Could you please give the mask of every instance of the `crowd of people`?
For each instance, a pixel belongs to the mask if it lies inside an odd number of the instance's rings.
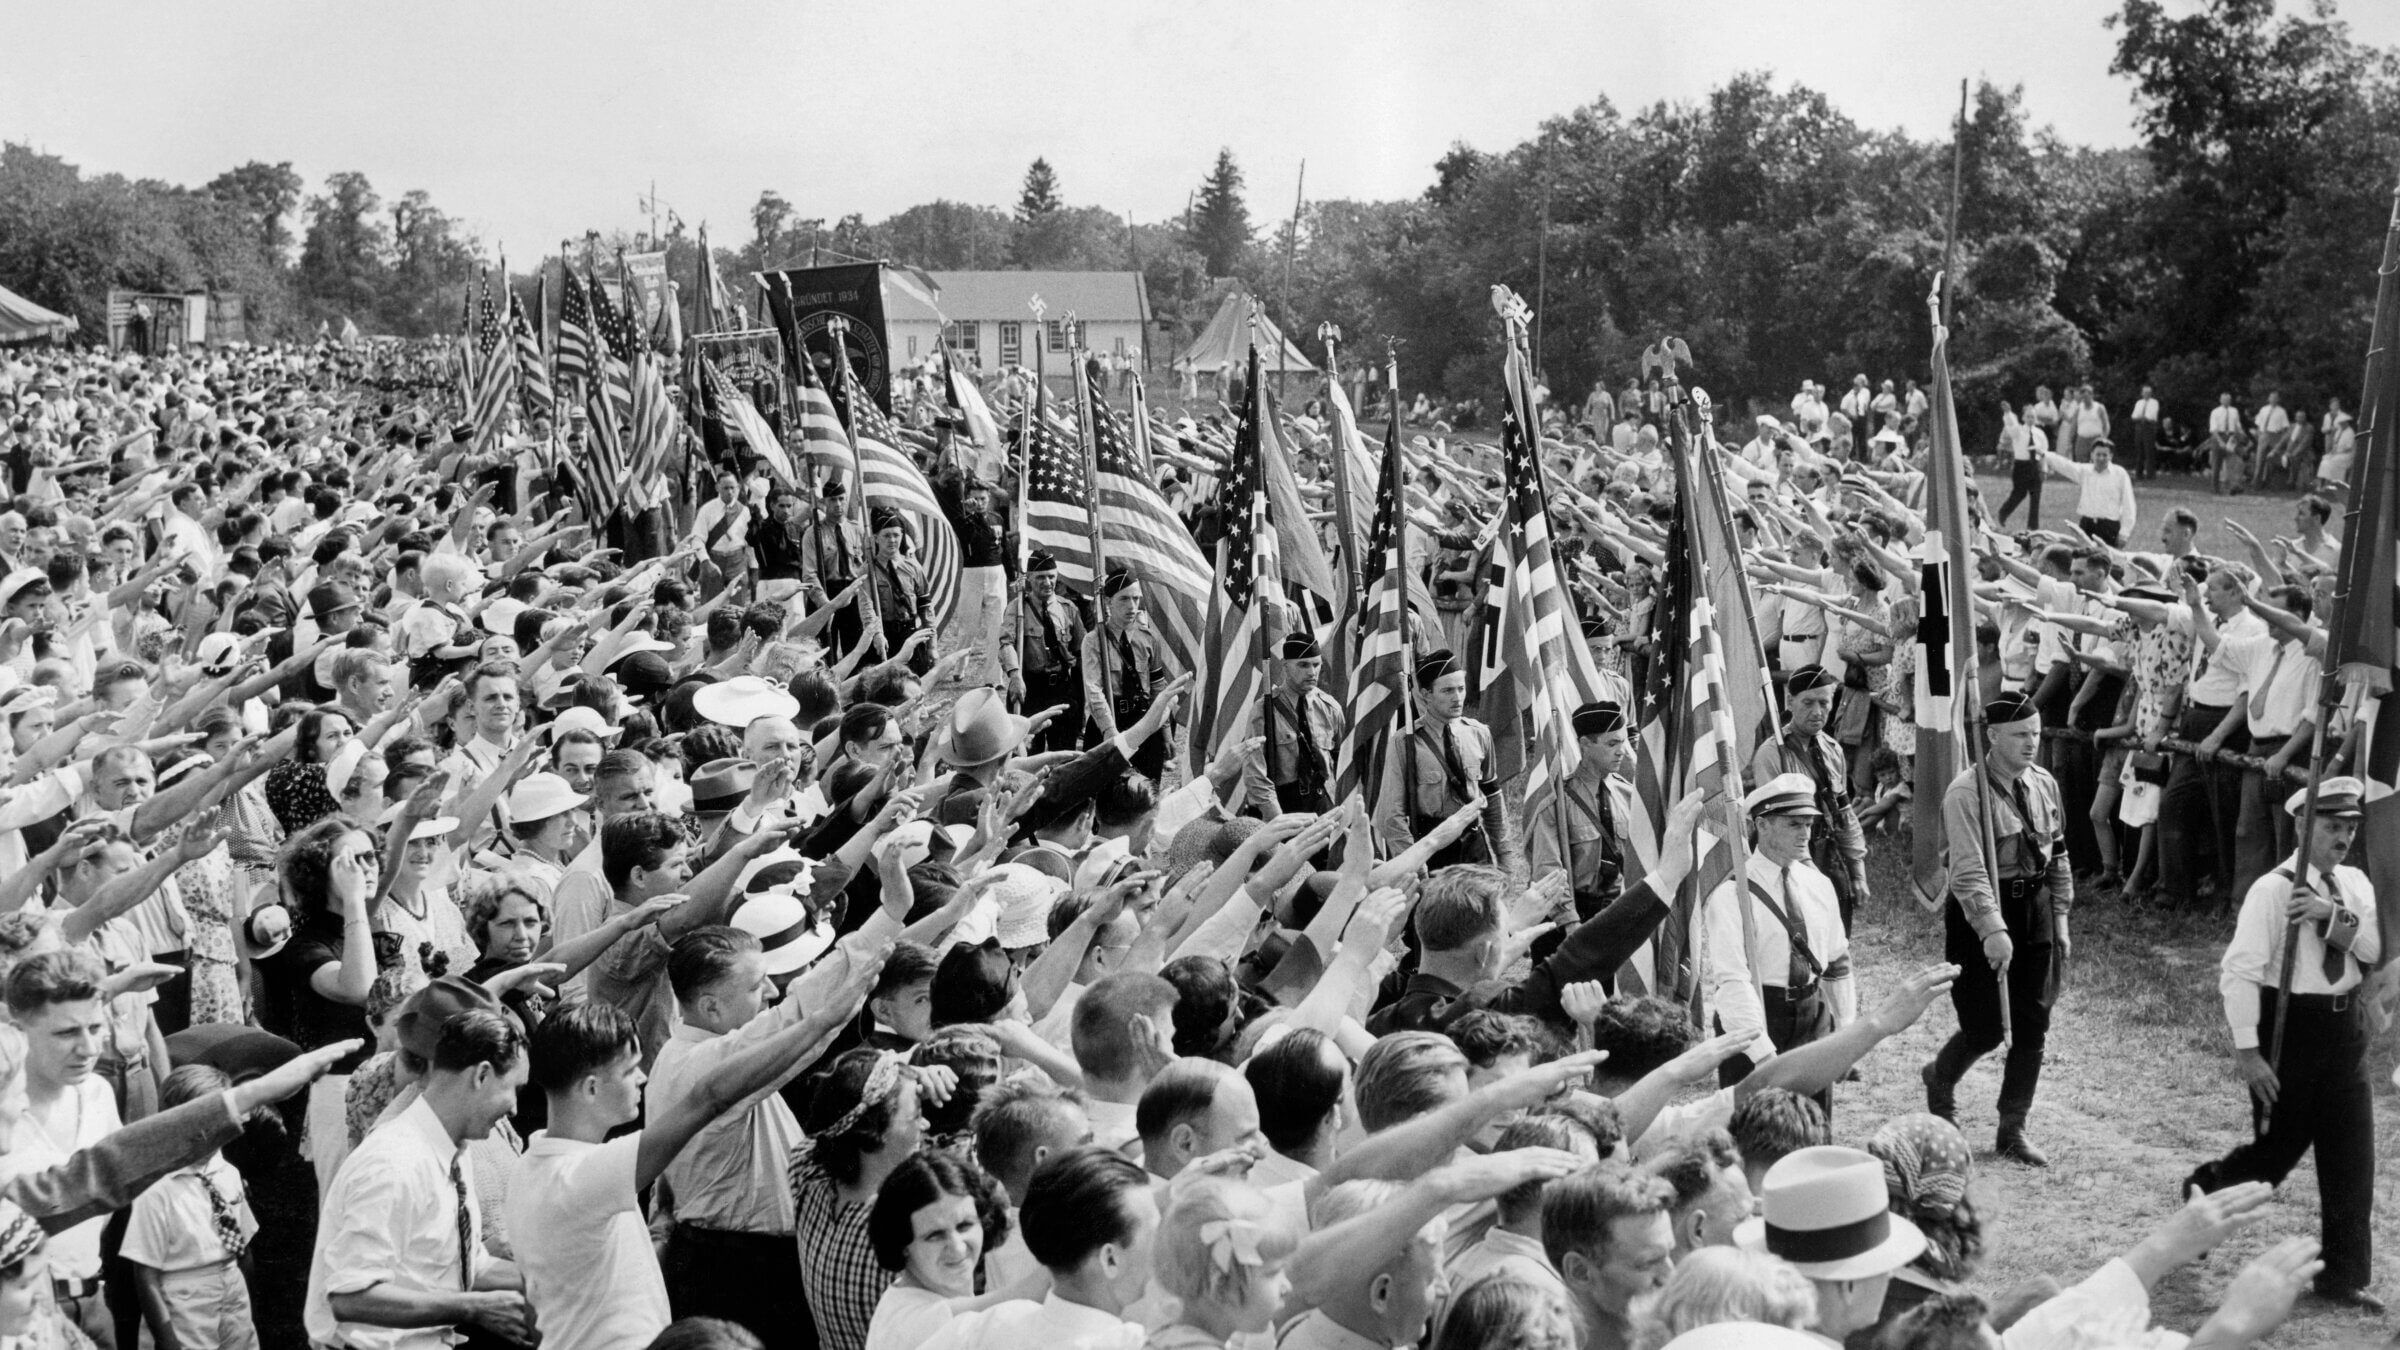
[[[847,510],[840,476],[780,482],[755,460],[695,465],[667,552],[627,558],[575,510],[546,449],[583,433],[538,422],[480,444],[435,363],[377,363],[325,345],[136,355],[60,349],[0,360],[9,509],[0,512],[0,708],[8,722],[0,902],[8,1022],[0,1042],[0,1202],[0,1341],[30,1346],[675,1348],[1360,1347],[2063,1346],[2146,1344],[2158,1281],[2263,1221],[2271,1183],[2316,1148],[2326,1238],[2287,1238],[2236,1274],[2194,1344],[2258,1344],[2307,1292],[2370,1308],[2362,977],[2376,960],[2372,893],[2341,858],[2361,794],[2330,784],[2299,843],[2279,785],[2310,742],[2311,603],[2336,550],[2312,497],[2291,540],[2206,560],[2181,512],[2151,552],[2122,530],[1982,537],[1992,753],[1948,789],[1960,820],[1987,794],[1999,851],[1953,850],[1947,961],[1875,984],[1852,971],[1847,943],[1870,911],[1865,833],[1905,820],[1925,396],[1866,388],[1702,441],[1745,495],[1739,525],[1783,708],[1738,799],[1696,791],[1645,827],[1626,796],[1642,664],[1675,635],[1653,603],[1674,490],[1656,409],[1562,411],[1549,441],[1567,581],[1617,697],[1575,710],[1581,756],[1564,823],[1516,820],[1461,665],[1477,542],[1499,507],[1489,448],[1420,440],[1408,506],[1434,613],[1412,656],[1405,808],[1334,796],[1328,774],[1348,706],[1322,688],[1329,631],[1280,632],[1251,732],[1192,765],[1176,739],[1195,672],[1170,669],[1130,571],[1073,594],[1045,555],[1013,547],[1012,483],[977,481],[937,426],[916,445],[988,604],[942,621],[908,520]],[[1955,1100],[1967,1066],[2006,1043],[1997,1158],[2042,1166],[2029,1118],[2078,881],[2153,867],[2171,900],[2245,905],[2224,988],[2236,1054],[2272,1111],[2253,1145],[2198,1169],[2178,1212],[2099,1270],[2005,1291],[1977,1280],[1994,1214]],[[1834,1130],[1837,1085],[1947,995],[1960,1028],[1924,1073],[1928,1110]],[[1702,815],[1749,822],[1749,873],[1702,896],[1690,980],[1705,1026],[1655,952],[1691,876]],[[1159,428],[1164,487],[1204,547],[1227,527],[1213,491],[1232,428],[1207,415]],[[275,1216],[298,1214],[307,1271],[298,1327],[262,1325],[248,1272]],[[1319,498],[1340,438],[1305,410],[1287,426],[1307,492]],[[2268,985],[2287,907],[2311,920],[2290,1000]],[[2307,1029],[2280,1082],[2255,1048],[2279,1018]],[[2103,432],[2056,453],[2065,467],[2106,467]]]

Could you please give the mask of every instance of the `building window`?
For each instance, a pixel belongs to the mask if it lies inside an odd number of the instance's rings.
[[[1119,335],[1113,339],[1113,351],[1115,355],[1121,358],[1127,355],[1127,342],[1125,336]]]
[[[999,336],[1000,358],[1003,365],[1018,365],[1022,359],[1022,324],[1018,322],[1004,322],[999,323]]]
[[[1047,333],[1047,350],[1052,353],[1064,353],[1070,346],[1083,347],[1086,322],[1078,320],[1074,325],[1071,336],[1064,321],[1045,321]]]
[[[959,321],[947,325],[944,331],[946,340],[955,351],[963,356],[976,354],[979,349],[979,324],[971,321]]]

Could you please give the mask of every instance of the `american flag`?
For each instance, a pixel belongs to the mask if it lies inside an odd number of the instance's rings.
[[[585,385],[588,455],[577,471],[594,522],[606,522],[625,501],[630,472],[629,448],[626,430],[632,409],[624,353],[631,350],[630,322],[591,278],[585,284],[593,316],[592,371]]]
[[[1211,586],[1211,569],[1182,521],[1166,503],[1131,430],[1103,400],[1093,399],[1094,455],[1103,542],[1109,561],[1122,563],[1142,584],[1153,628],[1176,670],[1195,671]]]
[[[857,382],[847,360],[837,361],[840,370],[842,403],[850,415],[850,427],[863,477],[867,505],[894,508],[910,521],[921,546],[920,562],[930,592],[931,626],[939,628],[947,624],[958,602],[962,555],[956,534],[933,494],[928,481],[903,447],[906,439]]]
[[[631,320],[638,305],[629,286],[624,307],[623,344],[616,352],[625,360],[629,401],[626,451],[629,468],[629,499],[639,508],[652,508],[663,504],[670,498],[666,477],[679,437],[680,418],[666,388],[663,362]],[[620,253],[620,275],[627,275]]]
[[[1337,644],[1355,633],[1355,648],[1351,655],[1347,723],[1337,759],[1334,796],[1337,801],[1363,789],[1371,819],[1379,808],[1395,730],[1405,737],[1406,699],[1410,642],[1407,627],[1409,565],[1405,527],[1405,466],[1399,438],[1399,418],[1389,425],[1374,495],[1375,507],[1361,561],[1366,580],[1365,596],[1355,624],[1345,625]],[[1332,387],[1340,399],[1338,380]]]
[[[512,291],[510,297],[510,323],[517,363],[519,391],[526,420],[554,416],[556,399],[542,353],[539,334],[519,296]],[[541,279],[537,310],[546,310],[546,273]]]
[[[1601,697],[1602,687],[1556,559],[1551,533],[1546,480],[1538,454],[1539,423],[1535,419],[1522,309],[1509,317],[1510,346],[1504,372],[1509,397],[1501,420],[1505,497],[1498,552],[1506,555],[1502,657],[1518,704],[1531,727],[1524,793],[1526,831],[1557,828],[1557,808],[1565,781],[1581,760],[1571,721],[1576,707]]]
[[[1652,944],[1651,991],[1686,1001],[1697,997],[1696,916],[1699,902],[1722,882],[1743,875],[1740,800],[1743,789],[1737,732],[1706,570],[1711,561],[1705,516],[1692,509],[1699,487],[1688,426],[1679,410],[1670,430],[1677,482],[1676,517],[1668,537],[1656,613],[1684,616],[1679,640],[1662,644],[1648,671],[1644,706],[1656,711],[1641,727],[1642,750],[1636,772],[1637,798],[1655,828],[1665,822],[1667,806],[1697,788],[1711,791],[1725,819],[1702,818],[1697,840],[1695,868]],[[1719,554],[1718,566],[1734,566],[1732,554]]]
[[[571,391],[590,378],[595,347],[595,325],[583,284],[562,262],[562,304],[555,351],[556,376],[560,385]]]
[[[763,459],[785,484],[796,484],[797,480],[793,463],[773,428],[746,393],[726,377],[715,364],[704,355],[698,357],[701,374],[724,416],[753,452]]]
[[[481,277],[476,324],[469,346],[475,354],[470,367],[473,372],[473,399],[471,409],[475,448],[480,452],[490,450],[500,439],[516,384],[516,363],[510,337],[502,326],[500,311],[490,291],[488,275]]]
[[[1023,435],[1029,444],[1021,528],[1029,545],[1049,552],[1057,561],[1061,581],[1089,587],[1095,578],[1092,538],[1091,492],[1083,457],[1069,430],[1058,426],[1048,410],[1046,398],[1038,394],[1027,413],[1032,429]]]
[[[480,388],[482,361],[475,342],[475,323],[476,319],[474,287],[470,284],[462,288],[462,313],[460,335],[455,366],[462,413],[470,417],[476,405],[476,392]]]
[[[1276,601],[1281,579],[1279,542],[1271,506],[1266,459],[1275,446],[1259,384],[1256,347],[1251,348],[1243,407],[1223,501],[1229,515],[1229,528],[1218,544],[1216,584],[1211,592],[1190,745],[1195,772],[1210,761],[1226,742],[1246,734],[1251,711],[1262,687],[1267,605]]]

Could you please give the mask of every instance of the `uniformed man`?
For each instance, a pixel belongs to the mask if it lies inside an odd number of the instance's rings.
[[[1080,662],[1086,628],[1079,606],[1057,592],[1058,563],[1047,550],[1034,549],[1027,563],[1025,590],[1013,606],[1010,622],[1002,628],[1001,660],[1012,708],[1027,716],[1057,705],[1068,709],[1037,733],[1028,749],[1036,753],[1079,748],[1086,719]]]
[[[1785,727],[1779,736],[1761,743],[1750,767],[1750,781],[1762,783],[1788,773],[1802,773],[1813,782],[1818,813],[1812,824],[1808,851],[1815,868],[1831,882],[1839,899],[1839,911],[1845,933],[1850,931],[1856,906],[1868,899],[1864,835],[1852,805],[1843,747],[1825,732],[1841,682],[1818,664],[1793,669],[1788,679]]]
[[[1765,781],[1744,800],[1753,830],[1744,879],[1721,882],[1704,900],[1702,915],[1705,933],[1703,983],[1719,1034],[1748,1033],[1751,1046],[1720,1067],[1721,1084],[1732,1087],[1772,1055],[1820,1039],[1857,1017],[1846,936],[1834,886],[1810,860],[1809,844],[1820,814],[1816,783],[1804,773],[1786,773]],[[1819,1095],[1820,1104],[1830,1111],[1830,1091]]]
[[[1454,652],[1442,648],[1419,659],[1415,671],[1417,718],[1412,734],[1401,747],[1399,792],[1391,794],[1378,831],[1393,850],[1403,849],[1480,796],[1484,804],[1482,819],[1428,861],[1433,869],[1457,863],[1500,863],[1505,856],[1507,825],[1491,732],[1484,724],[1465,715],[1465,671]]]
[[[1923,1071],[1929,1112],[1955,1120],[1955,1087],[1973,1063],[2004,1040],[2000,980],[2008,989],[2008,1045],[1999,1098],[1998,1153],[2030,1167],[2048,1166],[2048,1160],[2026,1135],[2061,969],[2069,953],[2068,915],[2073,896],[2071,864],[2065,852],[2065,813],[2056,779],[2035,764],[2041,744],[2041,712],[2026,694],[2009,693],[1987,706],[1990,746],[1982,762],[1961,772],[1944,791],[1943,816],[1948,887],[1945,959],[1962,969],[1950,993],[1960,1027]],[[1986,798],[1995,853],[1989,868],[1981,847]]]
[[[2220,992],[2232,1034],[2236,1063],[2252,1094],[2254,1140],[2193,1171],[2185,1185],[2211,1191],[2257,1180],[2279,1186],[2303,1153],[2313,1149],[2321,1209],[2321,1253],[2324,1263],[2315,1292],[2331,1301],[2381,1314],[2384,1303],[2367,1289],[2372,1273],[2371,1216],[2374,1191],[2374,1125],[2366,1059],[2370,1038],[2362,988],[2366,968],[2382,958],[2373,888],[2363,870],[2341,865],[2363,817],[2364,786],[2357,778],[2337,777],[2321,782],[2313,828],[2291,857],[2250,886],[2220,968]],[[2297,930],[2290,995],[2279,996],[2285,939]],[[2272,1066],[2267,1058],[2279,1021],[2283,1031],[2281,1064]],[[2305,788],[2284,805],[2295,818],[2305,812]]]
[[[811,608],[822,606],[857,580],[870,558],[866,540],[858,524],[847,515],[846,485],[837,477],[822,486],[814,516],[804,532],[800,554],[802,591]],[[843,656],[864,636],[861,608],[865,597],[858,597],[837,612],[822,636],[832,658]]]
[[[1565,784],[1563,821],[1528,821],[1526,827],[1533,872],[1537,877],[1562,867],[1568,872],[1579,919],[1590,919],[1619,897],[1629,858],[1638,869],[1640,856],[1650,851],[1639,847],[1631,832],[1637,816],[1633,785],[1621,773],[1631,762],[1630,731],[1620,704],[1605,700],[1586,704],[1574,713],[1572,721],[1580,752],[1577,769]],[[1569,839],[1563,854],[1558,841],[1562,825]]]
[[[1322,813],[1332,809],[1331,780],[1343,724],[1341,703],[1319,686],[1323,659],[1317,642],[1307,632],[1292,632],[1280,644],[1276,682],[1256,704],[1248,734],[1265,741],[1244,774],[1244,798],[1254,813],[1264,820],[1286,812]]]
[[[1101,625],[1084,636],[1081,653],[1085,708],[1090,720],[1095,745],[1134,725],[1147,712],[1157,691],[1172,677],[1161,657],[1161,646],[1148,628],[1140,582],[1129,571],[1113,565],[1101,583]],[[1130,762],[1133,770],[1157,781],[1162,775],[1170,745],[1179,738],[1172,727],[1138,747]]]
[[[704,598],[712,598],[720,591],[733,588],[738,597],[746,593],[750,551],[749,536],[753,522],[748,503],[741,498],[739,478],[729,472],[719,471],[715,496],[701,506],[694,520],[694,529],[702,539],[706,561]],[[495,564],[507,561],[494,558]]]
[[[874,532],[874,554],[871,570],[876,612],[880,620],[886,653],[901,652],[911,636],[932,623],[928,584],[920,564],[906,552],[908,531],[903,515],[893,507],[875,507],[869,519]],[[920,676],[930,670],[933,659],[931,642],[918,647],[909,668]]]

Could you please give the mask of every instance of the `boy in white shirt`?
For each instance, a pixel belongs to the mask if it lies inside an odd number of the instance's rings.
[[[120,1254],[133,1265],[142,1314],[154,1343],[187,1350],[252,1350],[258,1343],[241,1257],[258,1229],[239,1173],[217,1151],[202,1161],[164,1176],[134,1200]],[[163,1110],[222,1093],[232,1085],[224,1073],[204,1064],[189,1064],[170,1073],[160,1096]]]

